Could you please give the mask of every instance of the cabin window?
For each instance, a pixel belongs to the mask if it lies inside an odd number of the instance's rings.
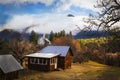
[[[46,59],[43,59],[43,64],[46,64]]]
[[[51,58],[50,61],[51,64],[55,64],[56,62],[56,58]]]
[[[38,59],[36,58],[31,58],[30,61],[31,64],[38,64]]]
[[[34,58],[30,58],[30,62],[31,64],[35,64],[35,59]]]
[[[43,63],[42,62],[42,59],[39,59],[39,64]]]
[[[45,59],[39,59],[39,64],[44,65],[48,64],[47,63],[47,60]]]
[[[35,58],[34,59],[35,64],[38,64],[38,60],[39,59]]]
[[[46,65],[47,64],[47,60],[45,59],[43,59],[31,58],[30,61],[31,64],[35,64]]]

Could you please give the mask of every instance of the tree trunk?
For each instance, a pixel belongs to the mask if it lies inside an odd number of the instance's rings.
[[[23,61],[25,60],[21,59],[20,58],[20,63],[23,67]]]

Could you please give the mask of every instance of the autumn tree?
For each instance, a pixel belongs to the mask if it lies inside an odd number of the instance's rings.
[[[36,45],[38,41],[38,37],[36,33],[34,33],[36,32],[32,30],[30,36],[29,40],[31,40],[29,41]]]
[[[25,55],[32,53],[35,51],[34,45],[31,43],[26,41],[18,40],[13,40],[15,41],[10,41],[7,45],[7,46],[6,50],[11,54],[13,54],[16,58],[16,59],[20,61],[21,65],[23,64],[23,61],[25,57]]]
[[[81,48],[80,44],[77,40],[71,39],[72,38],[65,36],[67,37],[62,37],[54,39],[54,42],[53,40],[52,45],[56,45],[65,46],[71,46],[73,52],[76,53],[80,52],[81,50]]]
[[[107,49],[105,49],[109,52],[114,52],[112,53],[119,52],[120,52],[120,28],[113,28],[115,29],[111,29],[110,32],[110,38],[108,40],[107,45]]]

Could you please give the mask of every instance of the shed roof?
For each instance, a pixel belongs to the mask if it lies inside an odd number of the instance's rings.
[[[46,58],[50,58],[60,55],[60,54],[55,53],[57,54],[49,53],[35,53],[27,55],[27,57],[35,57]]]
[[[59,53],[61,57],[62,56],[66,56],[67,53],[70,47],[68,46],[48,46],[39,51],[39,53],[53,53],[54,54]]]
[[[6,73],[12,72],[23,69],[23,68],[12,55],[0,55],[0,67],[3,72]]]

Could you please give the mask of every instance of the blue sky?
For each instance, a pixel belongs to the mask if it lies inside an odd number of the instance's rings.
[[[84,27],[84,23],[82,20],[83,18],[87,18],[89,14],[96,14],[97,8],[96,10],[93,6],[96,4],[96,0],[0,0],[0,27],[1,31],[3,29],[9,28],[10,29],[21,30],[28,26],[35,25],[37,25],[28,30],[29,33],[31,30],[35,30],[36,32],[43,33],[50,33],[48,32],[53,31],[57,32],[64,29],[66,30],[66,32],[72,31],[77,28],[76,27],[75,25],[81,26],[79,27],[82,28]],[[71,14],[75,16],[76,17],[67,17],[68,14]]]

